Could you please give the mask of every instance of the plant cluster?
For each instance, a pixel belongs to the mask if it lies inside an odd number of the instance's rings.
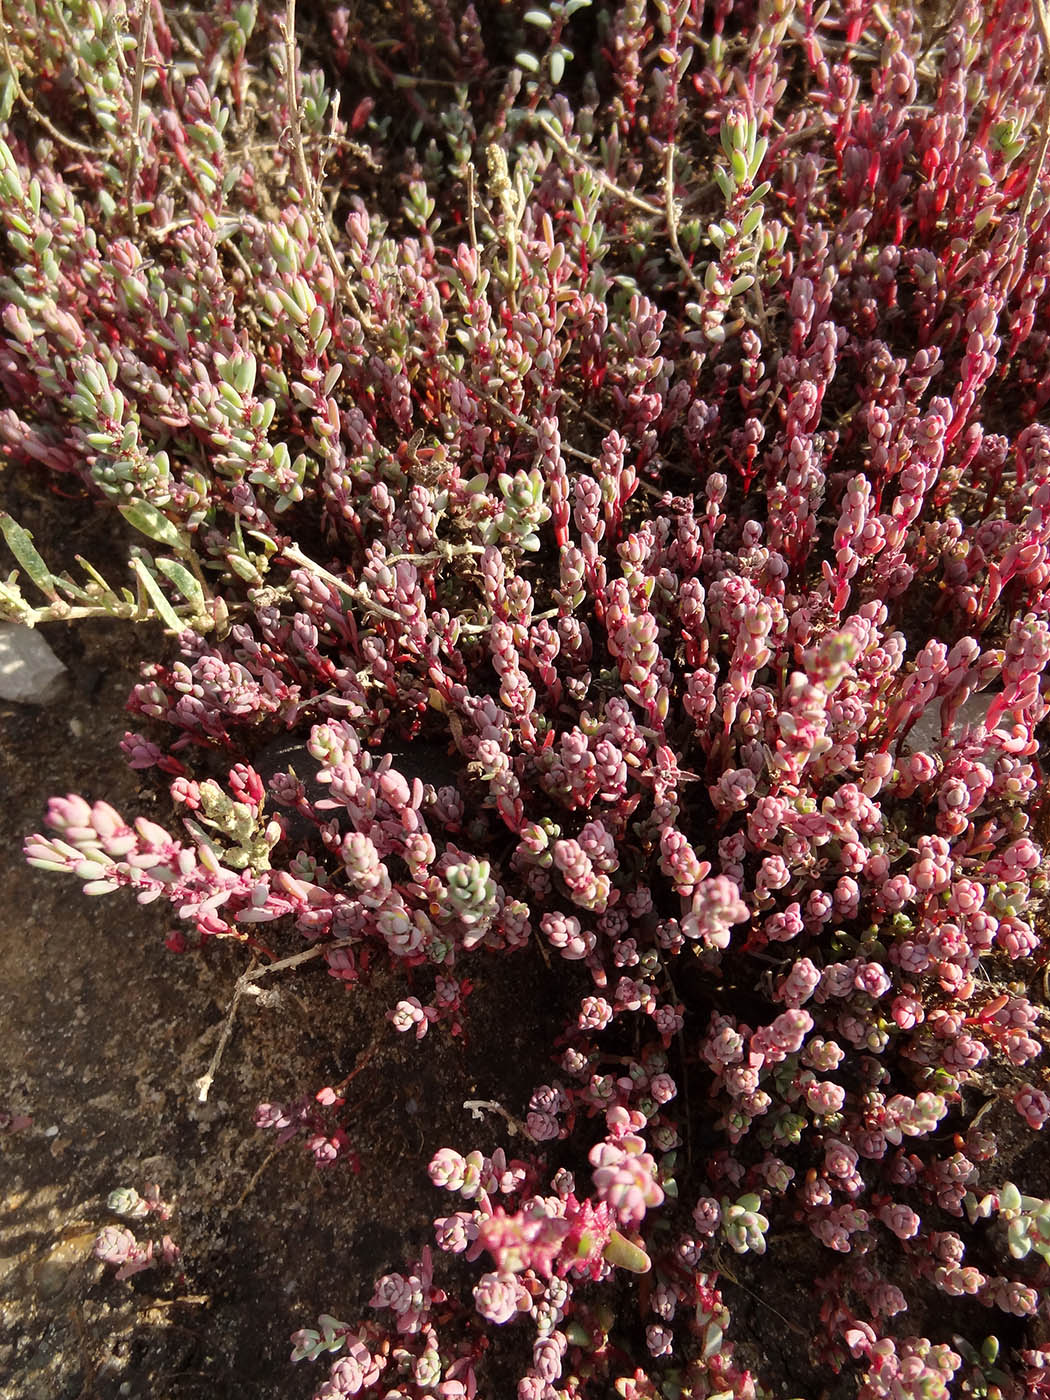
[[[104,1263],[117,1268],[116,1279],[123,1280],[160,1264],[174,1267],[182,1253],[167,1233],[158,1242],[149,1239],[142,1245],[129,1226],[111,1224],[104,1227],[97,1235],[93,1249],[94,1256]],[[107,1209],[115,1215],[128,1220],[141,1220],[154,1213],[161,1223],[170,1220],[173,1207],[164,1201],[157,1186],[152,1184],[145,1187],[143,1196],[132,1187],[116,1188],[107,1199]]]
[[[726,1261],[808,1241],[822,1276],[812,1364],[852,1377],[857,1398],[1050,1395],[1049,1202],[1001,1178],[996,1132],[1039,1133],[1050,1116],[1042,997],[1045,848],[1040,759],[1050,647],[1050,104],[1043,0],[960,0],[944,11],[864,0],[627,0],[604,7],[433,3],[427,26],[318,5],[326,70],[296,53],[295,8],[226,1],[177,20],[165,6],[7,0],[10,64],[0,95],[0,217],[3,227],[0,447],[9,467],[82,482],[149,542],[132,552],[137,593],[52,573],[25,530],[6,521],[7,543],[46,604],[27,601],[15,575],[2,588],[4,615],[32,623],[98,610],[161,617],[173,640],[132,691],[128,762],[170,782],[172,830],[75,795],[56,798],[25,852],[33,864],[173,909],[172,946],[225,937],[275,957],[263,939],[293,928],[348,988],[383,956],[434,989],[390,1008],[391,1027],[421,1042],[469,1017],[470,970],[536,956],[566,960],[575,1006],[524,1104],[516,1158],[491,1142],[448,1145],[428,1165],[447,1202],[417,1260],[376,1281],[371,1319],[298,1332],[293,1356],[329,1362],[317,1399],[484,1395],[487,1339],[505,1327],[528,1334],[518,1400],[762,1397],[777,1380],[731,1332]],[[332,1162],[351,1149],[308,1094],[299,1104],[262,1104],[255,1121]],[[300,756],[264,780],[259,753],[286,732],[302,737]],[[453,1297],[441,1280],[445,1253],[474,1266],[472,1297]]]

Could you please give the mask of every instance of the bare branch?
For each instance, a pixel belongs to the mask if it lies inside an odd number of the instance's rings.
[[[1042,46],[1046,70],[1044,77],[1044,95],[1041,113],[1039,144],[1030,171],[1024,194],[1018,212],[1018,225],[1015,237],[1017,242],[1025,241],[1027,222],[1050,147],[1050,21],[1045,0],[1033,0],[1033,9]]]
[[[40,111],[26,93],[21,83],[20,76],[9,42],[9,28],[3,9],[3,0],[0,0],[0,39],[7,68],[12,78],[17,96],[36,121],[56,140],[66,146],[81,153],[91,155],[95,154],[95,148],[60,131],[45,114]]]
[[[139,128],[147,46],[149,41],[151,21],[150,0],[140,0],[130,131],[131,149],[127,174],[125,195],[128,213],[133,227],[138,227],[134,203],[134,190],[138,172],[139,150]]]
[[[295,35],[296,0],[287,0],[284,23],[285,73],[290,132],[298,176],[302,187],[302,195],[317,237],[325,251],[337,281],[353,314],[367,332],[374,335],[374,329],[359,301],[346,273],[328,230],[327,221],[319,216],[319,191],[307,165],[301,129]]]

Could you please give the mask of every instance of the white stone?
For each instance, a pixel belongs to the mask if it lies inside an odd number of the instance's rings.
[[[57,699],[62,690],[61,681],[66,671],[38,630],[18,624],[0,622],[0,699],[31,704],[45,704]]]
[[[909,731],[905,743],[905,748],[913,752],[931,752],[939,746],[941,741],[941,713],[942,701],[938,700],[927,707]],[[955,713],[952,732],[957,738],[967,725],[973,726],[983,722],[996,694],[987,690],[969,695]]]

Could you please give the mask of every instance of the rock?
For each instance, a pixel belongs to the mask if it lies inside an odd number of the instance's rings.
[[[62,681],[67,669],[57,658],[39,631],[19,624],[0,623],[0,699],[27,704],[48,704],[57,699],[62,691]]]
[[[48,1251],[47,1256],[36,1264],[33,1270],[34,1281],[42,1298],[51,1299],[63,1291],[75,1268],[91,1259],[91,1251],[97,1231],[91,1230],[79,1232],[57,1243]]]
[[[908,732],[904,747],[911,752],[931,752],[941,745],[941,714],[942,702],[937,700],[926,708]],[[982,723],[995,696],[993,691],[988,690],[970,695],[957,710],[954,719],[952,732],[957,738],[966,726],[972,726]]]

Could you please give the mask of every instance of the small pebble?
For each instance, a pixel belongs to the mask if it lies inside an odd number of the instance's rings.
[[[57,699],[61,692],[66,670],[37,629],[11,623],[0,623],[0,699],[30,704],[47,704]]]

